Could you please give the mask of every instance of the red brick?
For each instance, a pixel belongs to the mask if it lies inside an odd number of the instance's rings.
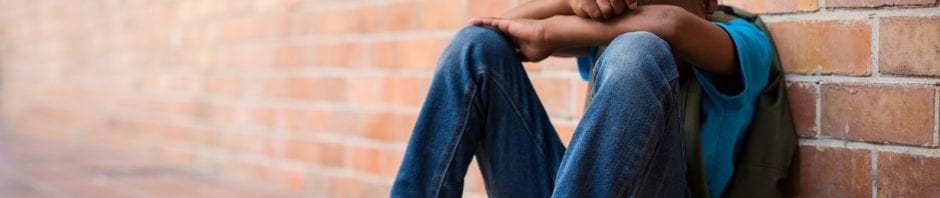
[[[349,149],[342,145],[333,143],[328,143],[311,140],[292,139],[287,141],[285,155],[288,159],[301,161],[307,163],[315,164],[325,166],[340,167],[344,167],[345,157]]]
[[[348,89],[358,91],[347,92],[347,101],[354,104],[369,105],[378,104],[382,104],[386,98],[383,95],[385,82],[387,77],[384,75],[358,75],[350,78],[356,80],[348,80]]]
[[[829,0],[825,3],[827,7],[870,7],[893,6],[899,6],[922,5],[932,5],[936,4],[936,0]]]
[[[879,44],[879,59],[880,71],[883,73],[904,75],[927,76],[940,76],[940,17],[889,17],[880,19]]]
[[[870,151],[864,150],[855,150],[840,148],[827,148],[807,146],[801,146],[799,150],[799,163],[797,175],[797,193],[799,197],[871,197],[871,173]]]
[[[573,117],[575,113],[574,112],[573,91],[572,83],[575,83],[574,80],[567,78],[544,78],[536,76],[532,76],[531,80],[539,99],[549,114],[554,116]]]
[[[213,26],[215,30],[219,32],[218,35],[219,39],[223,41],[234,41],[240,39],[245,36],[242,34],[247,34],[245,26],[245,20],[228,20],[218,23],[217,25]]]
[[[237,115],[239,110],[235,106],[227,104],[199,104],[194,107],[196,110],[192,111],[198,114],[202,114],[206,120],[215,123],[223,123],[221,124],[236,123],[237,121]]]
[[[305,13],[298,16],[298,25],[306,29],[299,30],[296,34],[307,34],[311,33],[315,34],[338,35],[338,34],[362,32],[364,31],[365,26],[373,24],[365,24],[363,16],[355,14],[359,12],[365,13],[367,11],[363,9],[348,9],[346,10],[334,10],[318,13]]]
[[[317,110],[311,110],[292,108],[285,108],[283,109],[279,109],[276,114],[276,122],[277,127],[286,127],[296,133],[314,133],[326,131],[327,124],[329,120],[326,112]],[[270,113],[268,112],[258,112],[261,113]]]
[[[554,71],[555,70],[560,71],[577,72],[578,70],[577,63],[575,58],[550,57],[546,59],[537,63],[526,63],[529,64],[536,64],[538,69],[535,71],[540,71],[544,70],[546,71],[550,70]]]
[[[360,179],[352,177],[344,176],[339,177],[333,176],[335,177],[329,177],[328,184],[325,186],[330,194],[326,194],[325,197],[365,197],[366,186],[365,182]],[[341,190],[335,190],[337,189],[343,189]]]
[[[219,61],[219,65],[227,67],[258,67],[267,65],[271,64],[270,62],[272,59],[274,50],[251,46],[240,46],[238,47],[234,47],[222,53],[225,58],[223,58]]]
[[[290,45],[288,46],[284,46],[278,47],[274,49],[273,58],[274,56],[273,65],[276,66],[300,66],[304,64],[305,58],[305,50],[302,46]]]
[[[181,148],[174,146],[165,146],[160,151],[161,157],[171,162],[189,165],[193,165],[197,162],[198,158],[197,154],[191,149]]]
[[[227,43],[234,42],[241,42],[259,39],[260,38],[267,38],[287,35],[291,20],[291,17],[284,15],[260,16],[250,16],[248,17],[240,17],[225,21],[217,26],[218,35],[221,42]]]
[[[329,122],[327,122],[327,128],[329,132],[337,133],[341,133],[345,135],[361,135],[365,130],[366,125],[358,124],[348,124],[351,123],[360,123],[364,121],[368,115],[367,113],[363,112],[341,111],[330,111],[328,115],[329,117]]]
[[[380,156],[381,154],[380,161],[380,175],[385,176],[392,177],[396,175],[402,162],[402,159],[404,155],[404,150],[380,150]]]
[[[410,30],[419,27],[420,13],[418,9],[420,5],[418,2],[408,1],[380,6],[369,7],[359,11],[354,15],[363,16],[364,32],[390,32]]]
[[[231,161],[233,162],[225,163],[221,164],[221,171],[222,171],[228,174],[241,175],[245,175],[251,178],[266,179],[272,178],[272,171],[270,171],[270,167],[266,167],[261,165],[250,163],[242,161]]]
[[[866,20],[845,20],[843,21],[813,21],[779,22],[770,25],[770,30],[779,53],[785,71],[789,73],[800,73],[809,74],[813,73],[855,75],[869,75],[871,40],[871,33],[870,22]]]
[[[468,1],[468,9],[469,17],[498,17],[502,15],[506,11],[512,7],[512,0],[474,0],[472,1]]]
[[[940,176],[940,172],[936,171],[940,168],[940,158],[908,154],[885,152],[880,152],[878,158],[878,168],[877,172],[878,178],[878,197],[928,197],[935,196],[940,193]]]
[[[248,123],[256,124],[261,126],[272,127],[274,126],[276,121],[275,119],[277,113],[275,109],[267,107],[252,107],[247,109],[246,118]]]
[[[811,83],[803,83],[791,82],[786,84],[786,87],[792,116],[797,134],[802,137],[815,137],[817,132],[816,117],[816,94],[817,90],[815,85]]]
[[[410,136],[414,125],[416,121],[417,115],[408,115],[388,113],[372,113],[363,122],[359,122],[365,124],[365,129],[368,137],[371,138],[380,140],[406,142]]]
[[[433,69],[438,60],[438,57],[444,48],[445,42],[445,38],[420,38],[418,39],[399,40],[376,42],[372,47],[372,64],[379,67],[390,68],[409,68],[429,70]]]
[[[360,33],[377,32],[402,31],[414,29],[423,25],[429,27],[445,26],[453,21],[447,16],[443,17],[435,16],[431,17],[436,19],[422,19],[422,10],[418,10],[424,5],[414,1],[407,1],[375,6],[357,7],[345,9],[330,10],[317,13],[304,13],[294,19],[301,28],[298,30],[294,30],[296,34],[307,34],[309,33],[331,35],[337,35],[347,33]],[[436,7],[439,5],[433,5],[437,8],[447,9],[447,7]]]
[[[318,66],[343,67],[351,67],[363,65],[365,59],[368,59],[363,54],[362,45],[357,43],[333,43],[331,44],[320,44],[313,47],[314,51],[312,57],[311,64]]]
[[[569,123],[553,123],[554,126],[556,131],[563,145],[567,147],[571,140],[576,129],[577,125],[577,123],[567,124]]]
[[[191,49],[189,50],[183,50],[178,53],[177,62],[179,64],[191,65],[195,66],[208,67],[214,66],[216,63],[218,58],[217,51],[205,49]]]
[[[578,79],[575,83],[574,99],[575,111],[576,118],[580,118],[584,113],[586,111],[587,103],[589,99],[587,94],[590,92],[588,82]]]
[[[380,151],[376,149],[372,148],[358,147],[349,147],[349,151],[348,154],[351,160],[346,166],[358,171],[373,174],[380,174],[380,166],[384,164],[380,164]]]
[[[821,89],[822,95],[822,135],[851,140],[856,140],[880,143],[884,142],[913,145],[926,145],[932,142],[934,123],[934,112],[933,108],[935,99],[934,87],[919,85],[883,85],[861,84],[824,84]]]
[[[729,5],[738,7],[754,13],[776,13],[799,12],[815,11],[819,9],[818,0],[787,0],[783,1],[777,0],[722,0],[721,4]]]
[[[269,79],[265,84],[265,94],[274,97],[301,100],[312,100],[335,101],[340,101],[344,99],[346,95],[345,82],[345,78],[333,77],[294,77],[290,78]]]
[[[427,76],[410,77],[408,76],[394,76],[385,80],[383,95],[386,104],[397,106],[412,107],[420,107],[423,103],[429,89],[430,89],[431,77]]]
[[[272,37],[275,38],[287,36],[290,32],[289,28],[291,27],[293,20],[294,20],[292,16],[285,14],[278,14],[280,15],[266,16],[258,19],[258,24],[254,28],[260,29],[263,31],[262,36],[270,38]]]
[[[464,185],[465,192],[469,192],[486,193],[486,191],[482,173],[479,167],[477,160],[473,159],[470,163],[468,168]]]
[[[304,171],[293,169],[284,169],[280,171],[280,175],[281,175],[283,179],[282,180],[284,184],[293,190],[298,190],[302,188],[305,182],[304,175]]]
[[[158,138],[163,141],[187,141],[192,140],[194,134],[194,130],[190,127],[167,124],[162,123],[146,122],[141,122],[139,126],[142,134],[149,134],[148,138],[149,137],[154,138]]]
[[[213,93],[217,93],[231,95],[237,95],[241,93],[243,88],[242,85],[242,79],[238,77],[208,77],[205,84],[207,92]]]
[[[448,1],[431,1],[427,1],[423,4],[424,8],[420,10],[422,15],[417,19],[420,19],[422,28],[427,29],[456,28],[467,25],[466,24],[465,16],[463,16],[463,6],[459,3]]]

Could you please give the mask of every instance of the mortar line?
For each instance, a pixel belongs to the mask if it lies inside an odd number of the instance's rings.
[[[565,83],[568,84],[569,93],[568,97],[569,101],[567,105],[567,110],[571,112],[570,115],[562,116],[555,116],[558,117],[577,117],[582,114],[580,113],[582,112],[578,112],[578,97],[585,97],[582,95],[578,94],[578,86],[587,86],[581,84],[579,79],[575,80],[569,80]]]
[[[818,82],[813,83],[814,89],[815,87],[814,94],[814,98],[815,112],[816,116],[814,121],[816,126],[813,128],[817,131],[814,138],[819,138],[822,136],[821,132],[823,128],[822,125],[822,89],[821,82],[816,81]]]
[[[894,7],[887,9],[868,9],[864,10],[846,9],[830,9],[820,8],[820,11],[816,12],[779,13],[762,14],[762,17],[768,22],[795,21],[814,21],[837,20],[867,19],[869,15],[876,14],[883,16],[893,17],[894,16],[935,16],[940,15],[940,7]]]
[[[457,3],[460,3],[460,14],[462,17],[462,19],[469,19],[469,1],[471,0],[461,0]]]
[[[879,63],[880,43],[880,16],[875,14],[871,14],[871,33],[870,48],[871,56],[869,68],[870,68],[871,76],[877,79],[881,77],[880,67]]]
[[[935,93],[934,100],[935,104],[934,113],[934,123],[933,146],[937,147],[940,143],[940,84],[938,84],[935,88]]]
[[[877,198],[878,196],[878,172],[877,170],[878,168],[879,152],[873,148],[870,152],[871,152],[870,157],[871,168],[870,173],[871,176],[872,198]]]
[[[818,81],[833,83],[859,83],[882,84],[918,84],[929,85],[940,84],[940,78],[913,76],[904,76],[884,75],[877,77],[855,76],[849,76],[827,75],[823,76],[798,74],[784,74],[788,82],[820,82]]]
[[[817,139],[799,138],[799,145],[833,148],[843,148],[859,150],[860,149],[872,149],[883,152],[890,152],[894,153],[915,155],[933,158],[940,158],[940,152],[936,149],[923,146],[904,145],[894,144],[881,144],[866,142],[853,141],[829,138]]]

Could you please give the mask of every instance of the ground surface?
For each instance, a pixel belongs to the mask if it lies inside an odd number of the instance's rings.
[[[299,197],[290,191],[268,184],[254,183],[234,178],[225,178],[177,166],[162,163],[126,153],[92,145],[60,142],[29,137],[24,135],[0,130],[0,197],[177,197]]]

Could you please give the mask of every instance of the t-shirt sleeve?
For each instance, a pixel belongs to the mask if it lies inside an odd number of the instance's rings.
[[[718,91],[713,81],[714,75],[707,71],[693,67],[694,73],[706,94],[721,105],[743,102],[759,95],[768,83],[768,79],[772,58],[772,52],[769,39],[762,31],[755,26],[741,19],[736,19],[726,23],[714,23],[726,31],[734,43],[740,73],[744,88],[738,93],[729,94]]]
[[[578,70],[581,78],[586,81],[589,79],[589,75],[590,73],[596,58],[595,58],[598,47],[591,47],[588,54],[587,54],[577,57]]]

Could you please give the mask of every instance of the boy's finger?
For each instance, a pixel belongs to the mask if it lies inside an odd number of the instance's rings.
[[[599,9],[600,12],[603,19],[606,19],[612,17],[614,13],[613,14],[614,11],[610,2],[610,0],[596,0],[595,3]]]
[[[580,17],[587,18],[589,17],[584,11],[582,8],[584,4],[579,0],[576,0],[572,8],[572,12],[576,15]]]
[[[477,18],[470,19],[470,23],[477,26],[485,26],[494,28],[499,31],[501,32],[508,33],[508,21],[505,21],[504,19],[492,17],[481,17]]]
[[[582,8],[584,8],[586,13],[590,16],[591,19],[596,20],[602,20],[603,18],[603,16],[600,10],[600,9],[596,3],[592,3],[589,5],[587,5]]]
[[[632,10],[637,8],[638,6],[638,1],[636,0],[626,0],[627,2],[627,4],[628,10]]]
[[[610,0],[610,2],[614,12],[614,15],[619,15],[623,14],[625,10],[627,10],[626,0]]]
[[[470,19],[469,23],[473,25],[480,26],[494,26],[490,24],[493,24],[494,18],[488,17],[478,17]]]

